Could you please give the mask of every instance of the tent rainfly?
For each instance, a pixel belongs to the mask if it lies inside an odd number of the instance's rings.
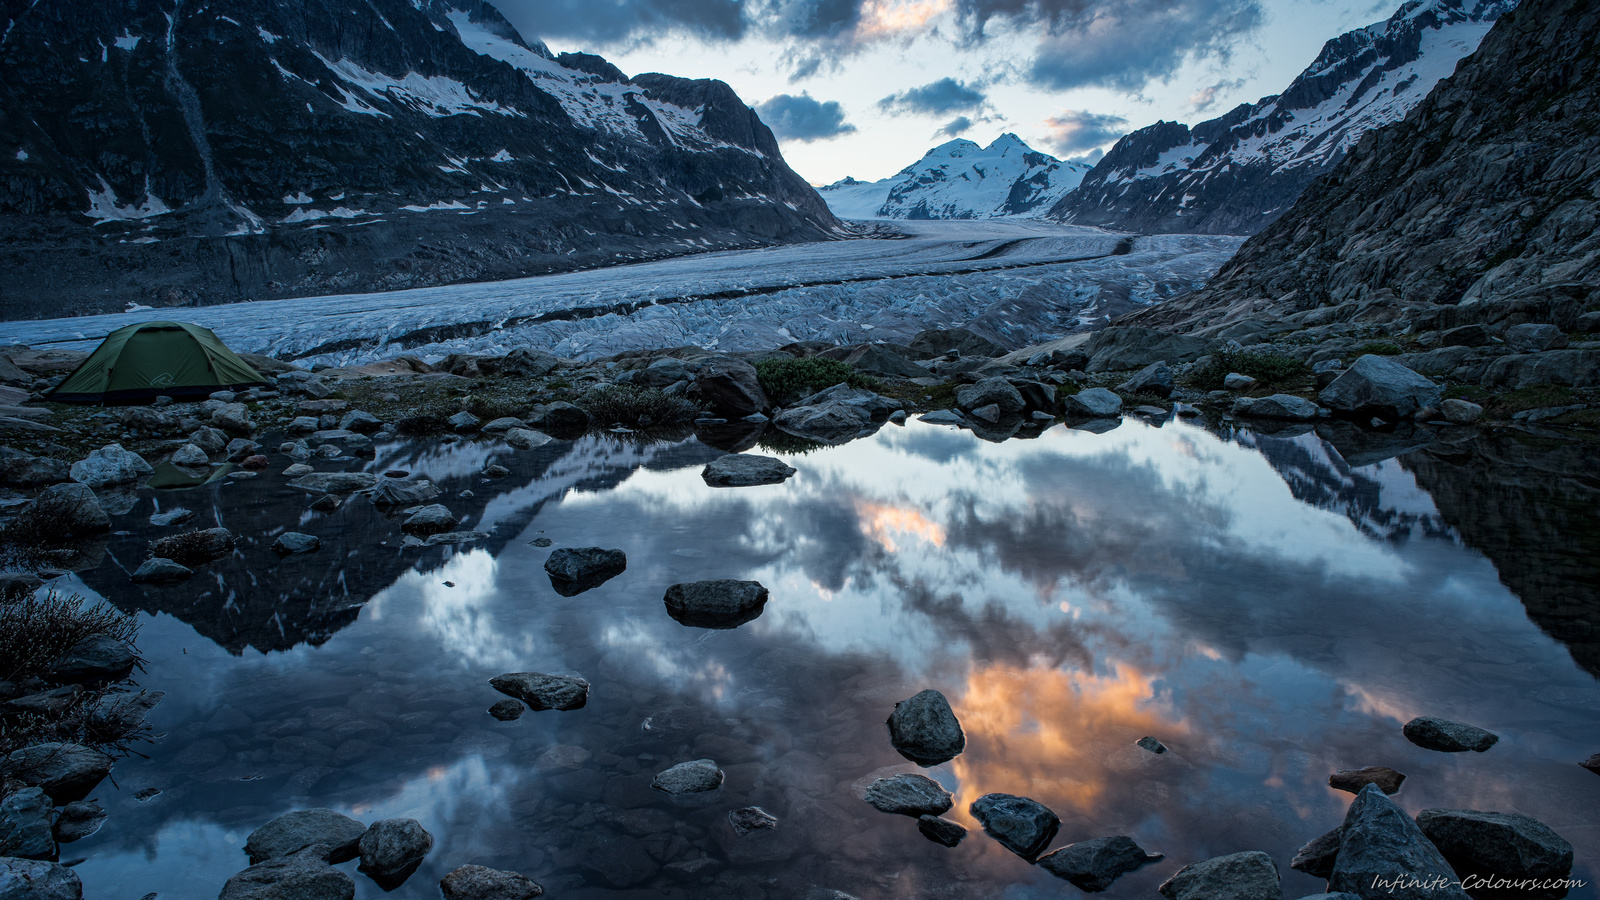
[[[153,321],[114,330],[96,350],[44,399],[66,403],[131,405],[149,402],[162,395],[177,398],[203,398],[219,390],[239,390],[268,384],[258,372],[222,343],[211,330],[193,324],[167,321]]]

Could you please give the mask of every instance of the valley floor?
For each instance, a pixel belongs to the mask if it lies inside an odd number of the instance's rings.
[[[629,350],[694,344],[724,350],[766,349],[805,339],[847,344],[880,338],[900,341],[923,329],[967,325],[1013,347],[1097,326],[1111,316],[1197,288],[1233,254],[1241,238],[1198,235],[1132,236],[1024,219],[879,223],[875,237],[706,254],[641,264],[503,281],[370,294],[325,296],[179,309],[139,309],[120,314],[6,323],[8,341],[42,347],[89,350],[117,327],[144,321],[178,318],[210,328],[235,350],[347,366],[410,352],[431,360],[456,352],[499,354],[528,345],[570,358],[591,359]]]

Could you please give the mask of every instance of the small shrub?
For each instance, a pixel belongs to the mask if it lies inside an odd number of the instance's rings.
[[[767,428],[758,439],[757,446],[768,451],[792,455],[802,455],[825,449],[826,445],[786,433],[775,428]]]
[[[1247,375],[1267,385],[1278,384],[1308,375],[1311,369],[1305,362],[1280,354],[1226,350],[1222,350],[1212,355],[1208,364],[1197,368],[1190,373],[1189,380],[1194,386],[1208,390],[1222,390],[1224,378],[1231,373]]]
[[[444,416],[429,412],[422,412],[402,417],[396,421],[396,431],[403,435],[414,437],[421,437],[443,433],[448,430],[448,424]]]
[[[644,427],[682,425],[691,422],[705,413],[701,406],[681,396],[669,396],[659,389],[619,385],[612,385],[591,390],[582,395],[574,404],[586,411],[597,426],[618,423],[628,427]]]
[[[850,365],[841,361],[820,357],[801,359],[762,359],[755,366],[760,384],[773,403],[783,406],[840,383],[846,383],[852,388],[876,390],[880,384],[876,379],[857,371]]]
[[[222,529],[205,529],[167,536],[151,542],[149,546],[149,556],[169,559],[185,566],[194,567],[225,556],[233,547],[233,537]]]
[[[507,417],[521,418],[527,413],[530,407],[526,402],[508,399],[473,396],[468,400],[467,411],[486,422]]]
[[[1377,355],[1388,356],[1399,355],[1405,351],[1395,343],[1384,341],[1366,343],[1355,350],[1351,358],[1358,358],[1363,355]]]
[[[131,642],[137,631],[137,620],[106,605],[85,606],[85,598],[77,594],[64,595],[52,588],[42,597],[30,595],[0,603],[0,680],[15,681],[38,675],[87,637],[105,636]]]

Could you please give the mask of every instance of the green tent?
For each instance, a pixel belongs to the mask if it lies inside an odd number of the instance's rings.
[[[128,326],[112,332],[92,354],[44,399],[66,403],[139,404],[163,395],[179,398],[202,398],[216,391],[241,389],[267,385],[262,376],[227,347],[208,329],[189,323],[157,321]]]

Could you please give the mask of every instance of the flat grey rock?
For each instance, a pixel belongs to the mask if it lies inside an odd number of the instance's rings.
[[[218,900],[351,900],[355,892],[355,882],[344,872],[331,866],[313,852],[305,852],[296,855],[272,859],[258,863],[230,878],[223,887]]]
[[[588,682],[579,677],[531,673],[504,673],[491,679],[490,684],[502,693],[522,701],[535,711],[554,710],[573,710],[581,708],[586,704],[590,686]]]
[[[1106,890],[1117,878],[1165,858],[1163,854],[1149,854],[1128,836],[1112,836],[1083,841],[1065,846],[1041,858],[1037,863],[1041,868],[1087,892],[1100,892]]]
[[[440,889],[444,900],[532,900],[544,894],[542,887],[530,879],[518,873],[474,865],[464,865],[453,870],[440,881]]]
[[[61,843],[70,843],[89,836],[97,832],[107,817],[107,813],[99,804],[92,801],[76,801],[61,807],[54,828],[55,839]]]
[[[955,410],[942,409],[932,411],[919,416],[919,421],[930,424],[960,426],[966,422]]]
[[[1042,804],[1029,798],[1001,793],[989,793],[970,804],[969,812],[982,824],[985,833],[1013,852],[1031,862],[1045,849],[1055,837],[1060,824],[1059,817]]]
[[[1317,395],[1322,404],[1337,412],[1360,417],[1372,416],[1391,421],[1410,417],[1423,407],[1437,407],[1442,397],[1442,389],[1424,376],[1386,357],[1369,354],[1358,359]]]
[[[543,564],[553,587],[560,595],[570,597],[599,586],[624,571],[627,563],[624,551],[597,547],[563,548],[553,551]]]
[[[340,862],[356,857],[358,841],[367,830],[365,824],[327,808],[313,808],[286,813],[258,828],[247,837],[245,850],[252,863],[288,858],[309,849],[322,861]]]
[[[379,480],[369,493],[369,498],[373,504],[384,507],[408,507],[422,504],[440,496],[440,490],[428,480],[411,481],[398,478],[384,478]]]
[[[1063,402],[1064,409],[1067,415],[1095,418],[1103,418],[1117,415],[1121,410],[1122,404],[1121,398],[1113,392],[1104,388],[1090,388],[1066,397]]]
[[[1248,851],[1209,859],[1186,866],[1159,887],[1160,893],[1169,900],[1282,900],[1282,891],[1279,873],[1270,856],[1262,851]]]
[[[761,616],[770,593],[759,582],[724,579],[676,584],[669,587],[664,597],[664,603],[668,613],[675,621],[687,626],[723,630],[736,628]]]
[[[290,482],[289,486],[305,490],[336,494],[349,493],[374,487],[378,480],[376,475],[368,472],[321,472],[303,476]]]
[[[518,450],[530,450],[550,444],[554,439],[548,435],[523,427],[512,427],[503,432],[502,439],[506,444]]]
[[[924,767],[936,765],[954,758],[964,750],[966,745],[965,735],[958,720],[944,695],[937,690],[923,690],[907,700],[898,702],[887,720],[891,745],[904,757]]]
[[[1486,730],[1466,724],[1433,717],[1417,717],[1403,725],[1403,735],[1414,744],[1423,748],[1443,752],[1483,752],[1491,748],[1498,740],[1498,736]]]
[[[919,817],[925,815],[937,816],[949,810],[953,802],[953,795],[934,780],[918,774],[904,773],[875,780],[865,791],[864,799],[881,812]]]
[[[1240,397],[1233,404],[1232,413],[1237,416],[1297,421],[1311,421],[1317,419],[1319,415],[1317,403],[1287,394],[1275,394],[1270,396],[1260,398]]]
[[[651,787],[656,790],[675,795],[704,792],[715,789],[723,783],[725,776],[714,761],[709,759],[700,759],[675,765],[657,774],[652,780]]]
[[[783,482],[796,473],[796,469],[776,458],[751,454],[738,453],[721,457],[708,464],[702,471],[702,478],[709,487],[735,487],[777,484]]]

